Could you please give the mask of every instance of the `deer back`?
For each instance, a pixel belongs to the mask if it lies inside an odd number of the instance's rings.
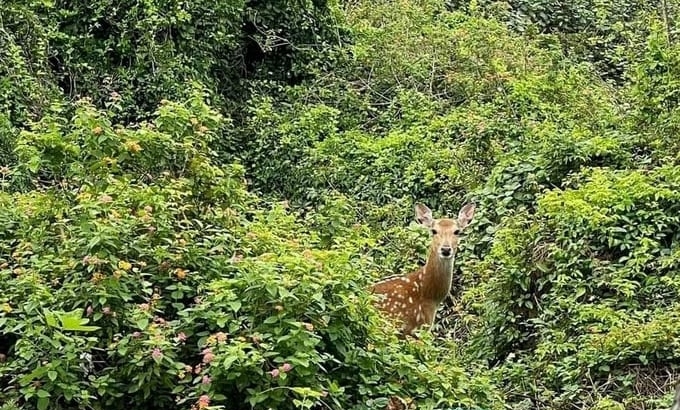
[[[384,279],[374,284],[371,289],[374,293],[379,295],[377,302],[377,307],[382,311],[394,318],[402,321],[404,333],[411,334],[413,330],[423,325],[430,326],[432,325],[436,313],[437,303],[433,300],[424,297],[426,288],[424,281],[424,267],[406,276],[395,276]]]

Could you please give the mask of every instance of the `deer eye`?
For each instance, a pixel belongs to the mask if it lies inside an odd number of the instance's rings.
[[[454,235],[458,236],[461,232],[461,230],[459,229],[454,230]]]
[[[432,236],[433,235],[437,235],[438,231],[435,229],[431,229]]]

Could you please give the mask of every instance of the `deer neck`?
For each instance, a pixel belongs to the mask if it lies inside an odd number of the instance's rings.
[[[455,257],[455,253],[452,258],[441,258],[436,250],[432,250],[425,265],[423,273],[423,297],[431,300],[438,304],[445,299],[449,292],[452,282],[453,268]]]

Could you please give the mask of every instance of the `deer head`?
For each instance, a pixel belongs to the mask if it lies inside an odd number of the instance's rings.
[[[429,258],[434,258],[443,261],[453,259],[457,250],[460,235],[473,218],[475,210],[475,204],[467,204],[460,209],[457,219],[433,219],[431,210],[423,204],[417,204],[415,207],[416,219],[420,224],[430,229],[432,240],[430,248]]]

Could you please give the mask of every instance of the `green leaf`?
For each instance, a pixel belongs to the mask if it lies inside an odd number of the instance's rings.
[[[321,393],[307,387],[291,387],[291,390],[296,393],[303,396],[308,397],[321,397]]]
[[[252,396],[248,399],[250,405],[254,407],[257,404],[266,400],[267,396],[267,395],[260,393],[259,393]]]
[[[57,321],[55,317],[55,314],[49,311],[45,310],[44,312],[47,325],[51,327],[58,327],[58,325]]]
[[[27,375],[23,376],[19,381],[19,382],[21,386],[26,386],[32,381],[42,376],[48,371],[47,367],[43,366],[37,368]]]
[[[88,323],[90,319],[82,318],[82,309],[78,309],[71,312],[56,312],[46,311],[44,312],[47,324],[52,327],[56,327],[68,331],[91,331],[98,330],[99,326],[83,326],[83,324]],[[62,325],[57,324],[57,316]]]
[[[85,326],[81,324],[83,320],[79,316],[75,316],[61,315],[60,319],[62,323],[62,329],[68,331],[82,331],[86,332],[93,331],[100,329],[100,327],[96,326]],[[90,319],[84,319],[86,324]]]
[[[28,160],[27,167],[31,173],[35,173],[40,169],[41,163],[41,159],[39,156],[36,156],[32,157]]]
[[[149,319],[147,318],[140,318],[142,319],[138,319],[136,323],[137,327],[141,330],[145,330],[148,326],[149,323]]]
[[[236,313],[239,311],[242,305],[241,301],[240,300],[236,300],[228,303],[229,307]]]
[[[277,283],[269,283],[265,285],[265,288],[271,297],[276,297],[278,293],[279,288]]]
[[[48,408],[49,402],[49,398],[45,397],[39,397],[37,401],[37,406],[38,410],[45,410]]]
[[[58,375],[59,374],[55,371],[48,371],[48,377],[51,381],[55,381],[57,379]]]
[[[278,322],[278,320],[279,320],[277,316],[270,316],[262,322],[265,324],[272,324]]]

